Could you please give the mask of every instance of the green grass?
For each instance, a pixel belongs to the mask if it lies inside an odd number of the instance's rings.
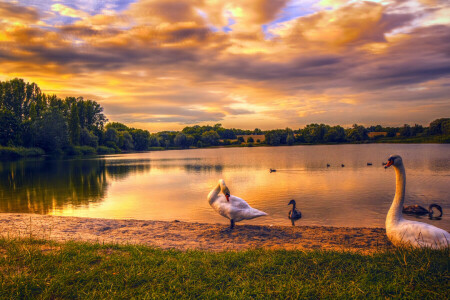
[[[340,298],[390,298],[449,299],[449,250],[438,251],[426,250],[398,250],[370,255],[324,251],[278,251],[256,250],[214,253],[203,251],[191,251],[163,250],[142,246],[101,245],[76,242],[63,243],[35,240],[0,239],[0,298],[12,299],[27,298],[60,299],[83,298],[111,299],[152,298],[226,298],[230,299],[267,298],[291,299],[296,298],[316,299],[321,298],[335,299]]]

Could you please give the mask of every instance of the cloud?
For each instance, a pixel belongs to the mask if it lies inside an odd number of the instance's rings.
[[[3,22],[7,21],[12,22],[19,22],[25,24],[34,23],[38,21],[40,16],[39,12],[36,9],[24,6],[14,3],[4,2],[0,2],[0,12],[1,18]]]
[[[85,1],[63,2],[41,7],[23,7],[16,4],[0,4],[1,13],[21,24],[0,23],[0,60],[2,67],[0,78],[22,77],[40,83],[42,90],[76,96],[91,95],[105,107],[105,113],[113,120],[138,124],[166,124],[176,129],[186,124],[218,121],[238,127],[239,122],[252,128],[267,121],[267,126],[299,126],[308,122],[335,122],[344,124],[354,117],[359,122],[386,118],[379,110],[390,100],[406,112],[391,117],[393,122],[405,122],[415,116],[418,105],[424,110],[421,120],[430,119],[437,111],[448,108],[443,103],[449,93],[450,61],[449,54],[450,25],[443,21],[431,22],[433,16],[443,16],[448,9],[444,2],[420,3],[416,1],[362,2],[327,4],[327,9],[312,5],[301,12],[286,11],[300,7],[288,1],[268,1],[145,0],[132,3],[93,6]],[[55,15],[60,17],[57,22],[49,21]],[[225,33],[222,26],[230,28]],[[107,8],[107,14],[99,14]]]

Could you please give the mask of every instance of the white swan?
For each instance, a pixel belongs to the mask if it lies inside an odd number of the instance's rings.
[[[230,195],[230,192],[223,179],[219,179],[217,186],[208,194],[208,201],[212,208],[224,217],[230,219],[230,229],[233,229],[235,223],[243,220],[247,220],[262,216],[266,216],[266,213],[256,209],[250,207],[246,201],[238,197]],[[221,191],[224,195],[219,195]]]
[[[403,219],[402,212],[405,193],[406,178],[405,169],[403,165],[402,158],[398,155],[393,155],[389,158],[385,168],[387,168],[392,165],[394,167],[396,174],[396,191],[393,201],[386,218],[386,233],[390,241],[397,246],[407,245],[417,248],[421,247],[440,248],[445,248],[450,246],[450,235],[447,231],[425,223]]]

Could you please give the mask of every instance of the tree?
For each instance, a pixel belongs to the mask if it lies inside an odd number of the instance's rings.
[[[433,135],[444,134],[450,134],[450,118],[439,118],[441,119],[437,119],[430,123],[429,130],[429,134]]]
[[[17,141],[18,135],[20,131],[20,123],[11,111],[3,109],[0,109],[0,145],[4,145],[4,146],[8,145],[13,144]]]
[[[135,149],[134,148],[134,143],[132,135],[127,131],[124,131],[119,134],[119,140],[121,140],[121,143],[120,148],[127,151]],[[148,145],[147,148],[145,149],[148,149]]]
[[[187,137],[184,133],[180,132],[176,135],[176,136],[174,140],[175,145],[184,149],[184,148],[188,148],[189,146],[187,141]]]
[[[218,145],[219,143],[220,137],[216,131],[212,130],[205,132],[202,135],[202,141],[207,144],[212,145]]]
[[[289,133],[287,137],[286,142],[288,145],[292,145],[294,144],[295,140],[293,133]]]
[[[405,137],[409,137],[412,136],[412,130],[410,125],[406,124],[404,124],[404,126],[400,128],[399,132],[401,136]]]
[[[148,150],[149,144],[150,133],[146,130],[139,129],[135,129],[131,131],[131,135],[134,143],[134,149],[137,151],[143,151]]]
[[[251,136],[247,139],[247,143],[254,143],[254,140]]]
[[[262,130],[258,128],[255,128],[253,132],[253,134],[258,135],[259,135],[263,134]]]
[[[43,149],[47,152],[60,152],[62,148],[67,146],[69,143],[69,134],[67,122],[61,112],[55,108],[51,108],[46,112],[44,113],[42,118],[35,121],[32,125],[33,136],[34,138],[33,144]]]
[[[237,140],[239,143],[240,144],[245,142],[243,137],[241,136],[237,138]]]
[[[114,128],[110,127],[106,129],[105,136],[105,141],[107,142],[109,141],[115,143],[117,145],[119,141],[119,136],[117,130]]]
[[[74,104],[72,104],[69,121],[69,130],[71,143],[74,145],[79,145],[80,139],[80,124],[77,106],[75,102]]]
[[[98,138],[95,134],[91,132],[86,128],[82,128],[80,134],[80,141],[81,145],[93,147],[93,148],[97,148],[98,146]]]

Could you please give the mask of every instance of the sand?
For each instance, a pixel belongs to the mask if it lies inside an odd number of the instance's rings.
[[[334,250],[341,250],[354,252],[369,253],[386,250],[392,247],[385,234],[385,228],[358,228],[315,226],[279,226],[237,225],[233,231],[225,230],[226,226],[222,224],[210,224],[173,221],[125,220],[70,217],[53,216],[32,214],[23,214],[1,213],[0,218],[0,235],[4,237],[41,238],[64,242],[69,240],[108,243],[131,244],[141,244],[158,247],[165,249],[177,249],[181,250],[198,249],[213,251],[236,250],[242,250],[259,248],[270,249],[290,249],[309,250],[313,249]]]

